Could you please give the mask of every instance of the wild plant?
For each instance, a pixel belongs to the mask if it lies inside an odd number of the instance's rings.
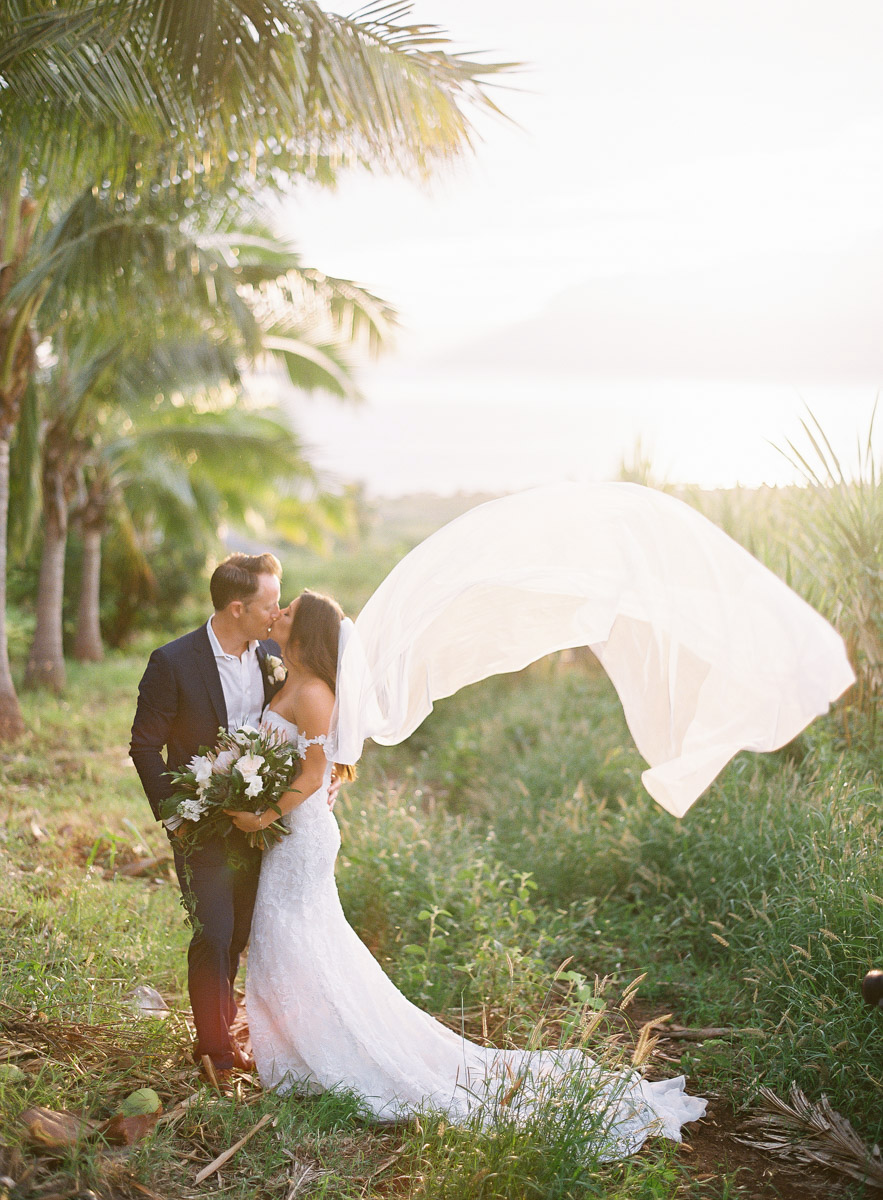
[[[799,503],[800,541],[795,549],[807,574],[819,582],[819,604],[843,635],[858,678],[852,705],[865,714],[875,714],[883,691],[883,469],[876,456],[874,446],[875,404],[866,435],[858,439],[856,469],[848,472],[818,420],[811,410],[801,424],[809,447],[802,449],[789,439],[786,457],[798,468],[808,486]]]

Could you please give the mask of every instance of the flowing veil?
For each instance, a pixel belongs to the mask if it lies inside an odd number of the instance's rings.
[[[373,594],[354,623],[346,621],[341,633],[335,713],[326,752],[335,762],[356,763],[366,738],[392,745],[408,737],[432,709],[433,702],[490,675],[518,670],[552,651],[589,645],[616,687],[633,740],[650,767],[641,775],[648,792],[668,811],[680,817],[739,750],[771,751],[789,742],[855,680],[841,638],[819,614],[733,540],[687,504],[655,490],[626,482],[588,485],[564,484],[535,489],[480,505],[437,531],[402,559]]]

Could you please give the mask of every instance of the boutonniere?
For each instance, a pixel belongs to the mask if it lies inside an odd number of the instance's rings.
[[[263,664],[265,675],[270,685],[283,683],[287,676],[287,672],[281,658],[268,654],[264,656]]]

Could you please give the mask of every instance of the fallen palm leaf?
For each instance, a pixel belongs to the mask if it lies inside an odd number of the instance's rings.
[[[51,1150],[65,1149],[77,1144],[96,1130],[97,1122],[62,1111],[55,1111],[37,1105],[24,1111],[21,1118],[29,1140],[40,1147]]]
[[[116,1145],[132,1145],[141,1140],[150,1133],[156,1124],[159,1116],[158,1112],[131,1115],[117,1114],[101,1124],[95,1132],[100,1134],[110,1143]]]
[[[848,1120],[831,1108],[825,1095],[814,1105],[796,1084],[792,1084],[789,1093],[791,1104],[786,1103],[770,1089],[761,1086],[760,1093],[769,1112],[746,1121],[745,1129],[753,1131],[751,1136],[737,1138],[741,1143],[780,1157],[791,1157],[800,1161],[818,1164],[883,1191],[883,1159],[878,1145],[869,1149],[855,1131]]]

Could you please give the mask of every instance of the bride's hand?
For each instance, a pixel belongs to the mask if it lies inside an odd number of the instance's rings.
[[[231,819],[235,827],[246,833],[257,832],[265,828],[272,821],[266,821],[266,813],[260,815],[250,812],[231,810],[223,810]]]

